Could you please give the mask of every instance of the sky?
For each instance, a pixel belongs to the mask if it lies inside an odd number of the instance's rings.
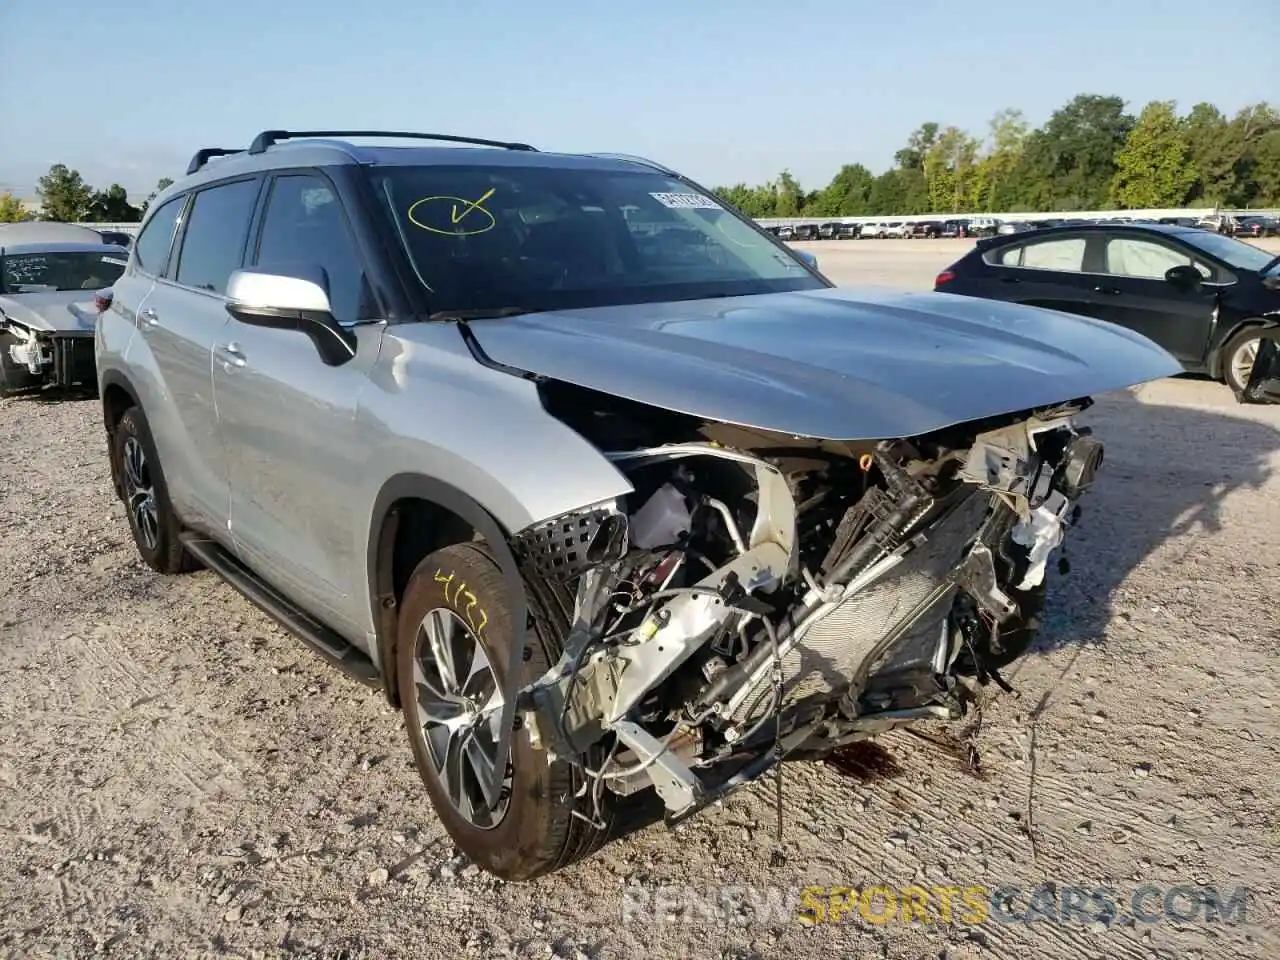
[[[1077,93],[1120,95],[1134,112],[1151,99],[1174,99],[1183,111],[1204,100],[1230,112],[1250,103],[1280,100],[1280,23],[1275,0],[979,0],[684,0],[540,0],[347,0],[121,0],[0,0],[0,188],[32,199],[37,178],[57,161],[79,170],[95,188],[119,181],[138,203],[162,176],[177,177],[200,146],[245,146],[260,129],[336,127],[414,130],[526,141],[546,150],[634,153],[667,163],[708,186],[764,182],[788,168],[806,188],[820,188],[845,163],[860,162],[880,173],[919,123],[930,120],[984,134],[991,115],[1004,107],[1020,108],[1034,126]]]

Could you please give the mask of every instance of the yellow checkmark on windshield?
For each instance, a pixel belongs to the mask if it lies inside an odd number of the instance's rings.
[[[457,224],[469,214],[478,209],[484,210],[487,214],[488,211],[483,209],[482,204],[496,192],[496,188],[490,188],[485,194],[475,201],[465,203],[463,208],[460,213],[457,203],[452,205],[451,216],[451,220],[452,224]]]

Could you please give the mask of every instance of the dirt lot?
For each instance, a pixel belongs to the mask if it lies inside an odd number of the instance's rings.
[[[672,834],[658,824],[613,844],[582,866],[532,885],[503,885],[456,861],[412,768],[400,721],[379,696],[331,671],[208,573],[162,580],[140,567],[110,488],[95,402],[0,401],[0,719],[0,955],[11,957],[635,957],[1168,958],[1280,956],[1280,779],[1280,619],[1275,601],[1280,568],[1280,409],[1237,408],[1222,385],[1170,380],[1102,399],[1087,417],[1108,445],[1107,465],[1070,545],[1071,573],[1055,576],[1042,644],[1010,678],[1018,695],[996,694],[982,715],[979,776],[925,740],[897,734],[853,776],[830,765],[789,765],[783,789],[790,818],[783,863],[773,866],[773,781],[741,793]],[[782,913],[739,911],[718,922],[695,907],[662,923],[639,908],[736,884],[764,897],[809,885],[1011,887],[1013,916],[1024,915],[1032,889],[1048,882],[1059,896],[1032,922],[978,921],[957,906],[950,923],[869,923],[855,907],[839,923],[808,926]],[[834,279],[922,287],[964,247],[951,241],[814,243]],[[1177,886],[1251,889],[1243,923],[1207,923],[1186,896],[1163,897]],[[1120,909],[1115,922],[1045,917],[1073,896],[1070,886],[1111,889]],[[1145,887],[1144,914],[1134,920],[1129,900]]]

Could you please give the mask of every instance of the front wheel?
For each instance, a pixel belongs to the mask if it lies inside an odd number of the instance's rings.
[[[589,798],[573,799],[585,782],[581,768],[535,747],[525,731],[516,730],[505,770],[495,769],[504,679],[512,668],[521,671],[524,684],[542,674],[561,655],[558,645],[543,642],[527,631],[521,664],[508,662],[514,625],[505,599],[506,585],[496,561],[477,543],[448,546],[421,560],[406,586],[399,613],[396,662],[400,697],[415,763],[440,820],[460,851],[482,868],[506,880],[527,880],[553,871],[586,855],[606,838],[613,814],[606,792],[600,813],[606,829],[588,823],[571,813],[573,803],[585,804],[584,816],[592,815]]]
[[[1254,363],[1257,357],[1261,338],[1256,328],[1242,330],[1230,339],[1223,350],[1224,364],[1223,370],[1225,382],[1236,394],[1240,394],[1246,387]]]

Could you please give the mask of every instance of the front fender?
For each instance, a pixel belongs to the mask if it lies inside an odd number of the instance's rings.
[[[400,474],[426,476],[463,492],[495,518],[502,528],[513,533],[539,522],[591,504],[612,500],[632,491],[631,483],[593,444],[545,411],[532,382],[482,365],[471,354],[454,323],[401,324],[387,329],[370,381],[361,398],[358,418],[363,444],[376,458],[377,470],[370,473],[362,501],[371,508],[387,478]]]

